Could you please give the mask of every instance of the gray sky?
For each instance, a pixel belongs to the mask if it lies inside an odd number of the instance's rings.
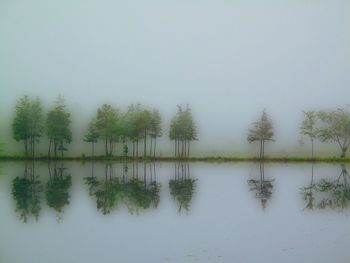
[[[197,145],[197,153],[222,152],[242,152],[247,145],[246,134],[250,125],[265,107],[276,125],[276,140],[273,151],[296,151],[309,149],[298,145],[301,109],[327,109],[345,106],[350,100],[350,1],[346,0],[230,1],[226,0],[202,1],[142,1],[64,0],[60,1],[36,0],[26,1],[0,0],[0,103],[3,140],[9,145],[13,141],[8,134],[15,101],[24,94],[41,97],[48,108],[59,93],[64,95],[76,121],[75,134],[79,144],[78,131],[84,128],[87,120],[98,105],[106,102],[124,108],[130,103],[139,102],[159,108],[162,112],[165,126],[176,109],[176,105],[189,103],[193,109],[199,128],[200,141]],[[172,145],[165,140],[163,144],[164,151]]]

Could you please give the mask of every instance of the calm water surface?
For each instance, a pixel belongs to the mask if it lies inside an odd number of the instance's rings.
[[[237,163],[231,164],[187,163],[89,163],[67,162],[47,163],[1,162],[0,169],[0,263],[113,262],[296,262],[350,262],[350,215],[349,211],[350,193],[348,167],[337,164],[275,164]]]

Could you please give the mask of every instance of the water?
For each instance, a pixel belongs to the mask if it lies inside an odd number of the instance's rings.
[[[225,163],[221,164],[203,163],[178,164],[172,163],[98,163],[60,162],[56,163],[38,162],[34,163],[12,162],[1,162],[0,167],[0,263],[95,262],[317,262],[349,262],[350,222],[349,204],[350,196],[348,167],[337,164],[267,164],[263,167],[254,163]]]

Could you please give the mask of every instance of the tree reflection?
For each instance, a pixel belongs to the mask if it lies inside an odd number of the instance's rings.
[[[35,167],[34,162],[30,163],[31,164],[25,163],[25,167],[24,172],[22,177],[17,176],[12,183],[12,194],[14,199],[16,203],[16,213],[18,213],[21,220],[26,223],[29,217],[33,216],[37,221],[41,210],[41,203],[43,188],[43,184],[38,180],[39,176],[35,174]]]
[[[344,209],[349,207],[350,203],[350,188],[349,181],[350,179],[349,174],[344,164],[341,164],[341,171],[338,177],[335,179],[322,178],[319,182],[315,183],[313,181],[313,172],[312,175],[312,179],[310,185],[302,188],[302,193],[304,201],[305,199],[307,209],[311,209],[315,208],[322,209],[328,208],[333,209]]]
[[[248,180],[248,184],[250,188],[250,191],[254,191],[255,193],[256,198],[260,199],[261,201],[262,208],[265,209],[267,204],[267,201],[271,198],[273,186],[273,183],[274,179],[267,179],[265,178],[264,167],[264,163],[260,162],[259,170],[260,172],[260,177],[258,180],[254,179],[250,179]]]
[[[111,163],[105,163],[105,175],[104,180],[97,181],[97,186],[94,192],[96,199],[97,209],[101,211],[104,215],[109,213],[115,208],[118,203],[118,199],[121,199],[121,185],[118,178],[114,177],[113,171],[113,167]]]
[[[156,182],[155,169],[155,162],[149,164],[150,169],[149,172],[149,178],[147,178],[147,164],[143,162],[143,180],[137,178],[133,178],[125,183],[125,188],[124,188],[126,195],[126,204],[128,208],[131,213],[138,212],[140,209],[157,208],[160,200],[159,191],[160,193],[160,184]]]
[[[147,176],[147,163],[144,163],[143,175],[142,179],[139,178],[138,167],[139,167],[138,163],[133,163],[132,179],[128,177],[128,168],[126,164],[123,164],[123,169],[121,177],[116,174],[111,163],[106,163],[105,168],[104,179],[99,179],[95,177],[92,170],[91,176],[85,178],[85,182],[89,187],[89,193],[96,198],[97,209],[105,215],[110,213],[120,205],[124,204],[131,213],[137,212],[141,209],[155,208],[158,206],[160,198],[159,196],[160,188],[160,184],[155,181],[155,163],[149,163],[150,168],[149,176]]]
[[[190,174],[189,163],[175,163],[175,179],[171,179],[169,182],[170,193],[172,197],[176,200],[179,206],[178,211],[180,213],[182,209],[189,211],[191,202],[196,186],[196,179],[191,179]]]
[[[306,203],[306,207],[305,208],[309,209],[313,209],[314,207],[314,193],[316,186],[316,184],[314,184],[314,163],[312,163],[311,172],[311,178],[310,183],[308,186],[304,187],[302,191],[303,197]]]
[[[86,183],[89,187],[89,194],[90,196],[93,195],[95,187],[97,187],[98,183],[97,177],[95,176],[94,175],[94,163],[92,160],[91,165],[91,172],[90,176],[86,177],[84,177],[85,185]]]
[[[45,193],[46,195],[46,201],[48,206],[52,208],[56,211],[60,220],[60,215],[63,211],[63,207],[69,204],[69,200],[70,196],[69,194],[69,190],[72,184],[72,180],[71,175],[66,173],[66,169],[62,163],[60,167],[57,167],[56,161],[53,166],[53,171],[52,171],[50,162],[48,167],[49,173],[49,179],[46,185]]]

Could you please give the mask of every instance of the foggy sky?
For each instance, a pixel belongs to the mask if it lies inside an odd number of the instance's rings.
[[[296,152],[309,150],[306,143],[302,148],[299,144],[299,128],[303,110],[316,109],[329,109],[346,106],[350,101],[350,2],[346,0],[230,1],[226,0],[208,1],[158,1],[152,0],[142,1],[66,0],[58,1],[36,0],[27,1],[13,0],[0,0],[0,133],[0,140],[6,144],[6,149],[21,148],[11,137],[11,121],[16,100],[24,94],[42,97],[46,108],[50,107],[58,94],[65,95],[74,123],[74,153],[80,153],[84,151],[81,135],[89,118],[102,103],[110,103],[123,109],[130,103],[140,102],[160,109],[166,128],[176,110],[176,105],[190,103],[197,121],[200,141],[196,145],[196,154],[229,153],[239,153],[247,150],[246,134],[252,122],[256,120],[262,110],[266,109],[274,122],[276,141],[269,149],[274,152]],[[163,153],[171,149],[166,130],[162,145]],[[251,154],[256,151],[249,147]]]

